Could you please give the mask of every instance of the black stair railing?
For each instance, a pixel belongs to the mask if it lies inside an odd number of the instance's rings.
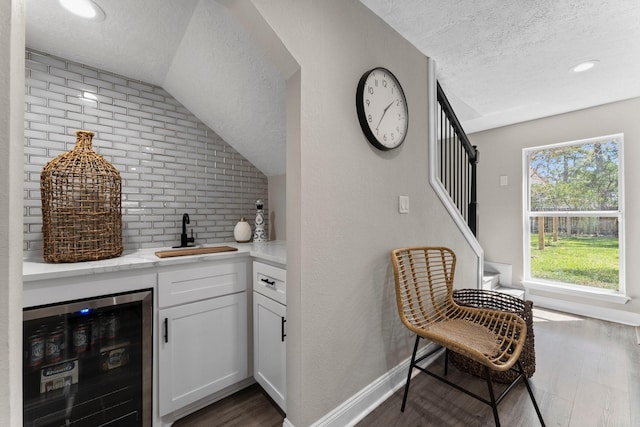
[[[437,138],[439,162],[439,170],[438,177],[472,232],[476,237],[478,230],[478,211],[476,170],[479,159],[479,153],[476,146],[472,145],[459,122],[442,88],[438,81],[437,88],[438,112],[438,133]]]

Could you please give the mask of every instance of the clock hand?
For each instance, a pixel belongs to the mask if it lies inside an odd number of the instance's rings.
[[[379,126],[379,125],[384,117],[388,109],[392,106],[395,101],[392,101],[385,109],[384,107],[383,113],[376,127],[377,130]]]

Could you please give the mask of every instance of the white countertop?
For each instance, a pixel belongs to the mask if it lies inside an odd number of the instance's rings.
[[[226,259],[241,256],[248,256],[265,261],[286,266],[286,241],[271,241],[264,243],[254,243],[238,244],[234,242],[227,242],[216,244],[198,245],[198,247],[230,246],[238,248],[238,251],[165,258],[156,257],[155,252],[172,249],[167,247],[141,249],[130,251],[125,251],[120,257],[96,261],[90,261],[74,263],[45,263],[42,258],[25,258],[23,262],[23,282],[61,278],[152,267],[190,263],[207,260],[215,260]]]

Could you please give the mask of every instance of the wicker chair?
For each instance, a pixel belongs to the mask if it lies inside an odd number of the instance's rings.
[[[401,411],[404,412],[413,368],[417,369],[491,406],[496,426],[500,425],[497,406],[507,394],[520,380],[524,382],[541,424],[545,425],[540,411],[519,358],[526,336],[526,323],[520,316],[510,312],[461,306],[455,303],[452,297],[456,258],[453,251],[444,247],[414,247],[392,250],[391,255],[394,270],[397,304],[400,317],[405,326],[417,335],[405,387]],[[485,370],[489,394],[489,399],[473,393],[422,367],[417,364],[434,353],[437,349],[415,360],[420,339],[427,339],[445,348],[445,376],[447,375],[448,351],[451,350],[483,365]],[[501,372],[515,368],[520,375],[496,398],[491,377],[491,371]]]

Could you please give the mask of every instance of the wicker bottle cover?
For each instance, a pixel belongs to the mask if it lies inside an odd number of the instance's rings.
[[[41,174],[41,190],[43,225],[43,255],[46,262],[58,263],[97,260],[116,257],[122,254],[121,177],[117,169],[92,149],[91,143],[94,133],[86,130],[76,131],[77,138],[75,147],[70,151],[56,157],[45,165]]]

